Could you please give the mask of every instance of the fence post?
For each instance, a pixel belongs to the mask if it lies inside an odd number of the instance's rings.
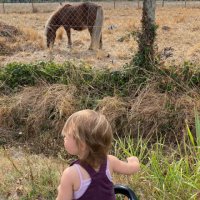
[[[36,7],[35,9],[33,0],[31,0],[32,12],[33,13],[37,12],[36,11]]]
[[[140,7],[140,0],[137,1],[138,5],[138,10]]]
[[[162,7],[164,7],[164,0],[162,0]]]
[[[4,6],[5,1],[4,3],[5,0],[3,0],[2,6],[3,12],[4,14],[5,12],[5,4]]]

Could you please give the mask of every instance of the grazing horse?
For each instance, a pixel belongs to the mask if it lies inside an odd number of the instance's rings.
[[[48,20],[45,26],[45,32],[47,44],[47,47],[53,47],[54,42],[56,37],[56,33],[57,29],[61,26],[63,26],[67,34],[68,40],[68,45],[70,48],[72,44],[71,35],[71,29],[78,30],[76,31],[81,31],[87,29],[88,29],[89,32],[91,37],[91,43],[89,49],[103,48],[102,47],[102,35],[103,15],[103,11],[102,7],[93,3],[89,2],[85,2],[78,5],[70,5],[68,4],[63,6],[53,13],[49,19]]]

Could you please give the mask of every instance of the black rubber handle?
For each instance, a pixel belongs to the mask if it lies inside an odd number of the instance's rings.
[[[118,184],[117,184],[115,185],[114,186],[114,190],[115,194],[121,194],[129,198],[129,200],[138,200],[135,194],[132,189],[127,186],[122,185]]]

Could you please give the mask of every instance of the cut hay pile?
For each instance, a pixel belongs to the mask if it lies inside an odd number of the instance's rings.
[[[29,32],[22,30],[14,26],[6,24],[2,22],[0,22],[0,56],[7,55],[11,55],[19,51],[23,51],[25,50],[31,52],[29,51],[33,51],[43,48],[43,44],[40,44],[43,42],[39,41],[41,39],[39,35],[36,35],[34,31],[32,31],[31,35]],[[39,42],[35,42],[35,40],[38,40],[38,41]]]
[[[47,146],[52,146],[54,140],[60,137],[60,133],[65,121],[69,115],[75,111],[76,103],[75,94],[76,88],[72,86],[60,85],[55,85],[47,86],[49,85],[38,87],[28,87],[12,96],[5,96],[0,98],[0,125],[1,129],[12,131],[14,137],[22,138],[20,140],[36,143],[38,144],[38,147]]]
[[[53,86],[35,87],[30,87],[26,88],[22,91],[11,97],[7,96],[0,99],[1,105],[1,114],[0,112],[1,123],[6,124],[11,128],[22,127],[24,131],[30,132],[31,134],[41,132],[39,131],[48,129],[52,128],[56,131],[60,130],[61,126],[59,125],[63,123],[70,114],[75,111],[75,99],[74,95],[75,91],[75,88],[64,85],[51,85]]]
[[[13,43],[16,42],[17,39],[16,38],[22,35],[21,33],[16,27],[5,24],[1,22],[0,23],[0,55],[7,55],[12,53],[13,51],[11,47],[9,46]]]
[[[129,102],[125,102],[122,98],[116,97],[106,97],[101,100],[100,100],[98,104],[98,108],[101,112],[102,113],[106,116],[107,116],[108,121],[111,123],[112,127],[114,130],[123,129],[125,125],[126,123],[127,125],[127,115],[129,104]]]
[[[3,55],[8,55],[12,52],[11,48],[6,45],[4,41],[0,41],[0,56]]]
[[[152,84],[143,89],[138,96],[132,99],[125,100],[113,97],[107,97],[100,101],[100,109],[108,118],[112,124],[113,128],[117,131],[119,135],[124,133],[128,134],[130,133],[136,136],[139,134],[144,136],[148,136],[153,137],[158,133],[160,135],[166,135],[167,140],[171,141],[171,139],[176,137],[182,139],[185,132],[186,120],[195,134],[194,125],[194,108],[200,111],[200,97],[197,93],[193,91],[187,94],[183,94],[175,95],[165,93],[161,93],[155,89],[156,84]]]
[[[0,22],[0,37],[5,37],[9,40],[8,41],[12,40],[12,41],[14,40],[16,36],[18,36],[22,34],[16,27],[9,25],[8,25],[4,23]]]

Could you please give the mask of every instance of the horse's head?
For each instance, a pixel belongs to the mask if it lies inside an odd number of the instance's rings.
[[[45,29],[46,43],[48,48],[51,47],[53,47],[55,41],[56,35],[56,31],[53,27],[47,26],[46,25]]]
[[[59,28],[61,24],[59,19],[60,17],[59,18],[60,8],[59,10],[53,13],[47,21],[45,27],[45,33],[47,45],[48,49],[49,47],[53,47],[56,36],[56,32],[58,28]]]
[[[48,48],[53,46],[54,44],[54,43],[56,36],[56,32],[59,27],[63,25],[63,19],[65,15],[66,11],[71,5],[67,4],[67,5],[62,6],[57,9],[50,17],[47,21],[45,27],[45,33],[47,45]]]

